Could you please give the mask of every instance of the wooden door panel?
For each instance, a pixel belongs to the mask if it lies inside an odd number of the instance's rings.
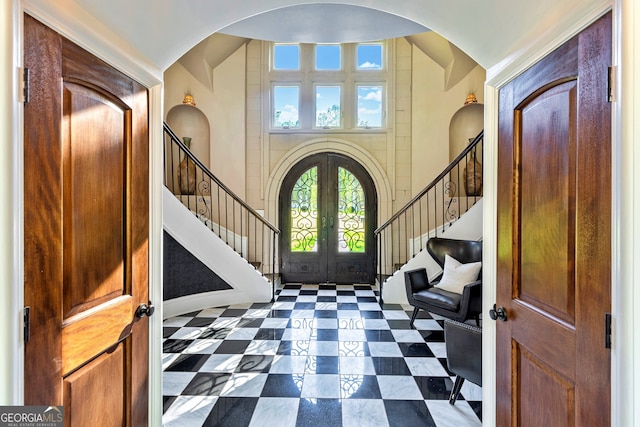
[[[497,323],[497,425],[608,425],[610,416],[610,355],[604,341],[604,317],[610,309],[611,237],[611,132],[607,88],[608,68],[611,58],[611,18],[608,14],[505,86],[499,96],[498,172],[498,209],[497,305],[506,308],[507,321]]]
[[[369,266],[360,259],[357,258],[352,261],[350,260],[346,260],[338,262],[335,262],[335,277],[337,277],[336,282],[343,283],[369,283],[370,270]]]
[[[519,372],[518,383],[515,387],[517,399],[516,406],[522,409],[519,413],[517,426],[524,427],[552,426],[556,425],[569,426],[575,425],[575,391],[573,382],[567,378],[559,375],[555,369],[548,366],[533,354],[519,346],[514,350],[517,357],[516,362]],[[531,414],[537,414],[533,418]]]
[[[62,180],[59,172],[61,165],[61,141],[50,136],[60,134],[60,121],[44,120],[38,112],[32,112],[27,103],[25,107],[24,150],[24,211],[25,268],[24,289],[26,306],[38,305],[39,310],[32,310],[30,317],[31,340],[25,344],[25,405],[61,405],[62,383],[59,379],[61,375],[61,342],[59,338],[62,326],[59,309],[62,305],[61,286],[45,286],[50,282],[62,282],[62,206],[60,197],[62,186]],[[40,83],[44,87],[51,87],[59,84],[59,76],[47,70],[61,71],[62,58],[59,54],[62,42],[55,33],[41,25],[29,25],[31,19],[26,16],[24,30],[25,48],[25,64],[35,63],[41,66],[30,69],[30,78]],[[30,105],[38,105],[45,111],[62,111],[61,98],[35,86],[30,92]],[[36,174],[37,179],[30,179],[31,174]],[[32,199],[36,199],[38,203],[32,203]]]
[[[578,67],[578,57],[576,54],[578,47],[578,38],[573,38],[559,47],[542,60],[524,72],[516,78],[518,83],[511,88],[513,98],[522,101],[536,94],[540,90],[546,90],[552,82],[560,82],[563,80],[575,80]]]
[[[25,14],[25,66],[30,69],[32,98],[25,106],[25,243],[25,302],[32,308],[31,339],[25,345],[25,403],[33,405],[65,405],[65,426],[97,425],[147,425],[148,397],[148,318],[135,316],[137,307],[148,300],[149,171],[147,93],[145,88]]]
[[[125,276],[125,261],[128,247],[123,230],[127,195],[125,178],[130,139],[126,137],[131,123],[130,114],[126,105],[83,82],[65,82],[63,86],[63,165],[64,211],[73,213],[65,216],[64,231],[65,251],[63,259],[64,265],[64,287],[63,294],[65,319],[124,294],[130,286],[130,277]]]
[[[310,260],[302,260],[298,262],[284,262],[287,269],[286,277],[287,276],[286,282],[315,283],[325,282],[327,279],[326,268],[321,268],[319,262],[316,260],[308,259]]]
[[[549,316],[545,313],[538,312],[536,307],[519,302],[515,302],[508,321],[515,324],[512,328],[512,339],[515,346],[525,345],[529,352],[535,355],[546,363],[549,367],[554,369],[558,374],[572,379],[575,375],[575,345],[576,341],[575,328],[564,324],[556,318]],[[558,348],[562,349],[562,354],[558,354]],[[536,339],[529,338],[536,335]]]
[[[62,360],[63,374],[70,373],[94,357],[109,349],[130,333],[132,321],[131,313],[135,310],[132,297],[127,295],[109,302],[106,306],[100,306],[88,313],[83,313],[64,321],[62,333]]]
[[[113,381],[104,383],[102,379],[110,377],[119,378],[125,376],[126,341],[117,345],[112,351],[102,354],[88,364],[82,369],[66,377],[64,381],[65,425],[80,426],[92,426],[121,427],[127,425],[125,417],[125,400],[123,396],[128,392],[122,389],[122,382]]]
[[[527,99],[523,107],[518,108],[516,119],[522,132],[514,137],[516,156],[520,155],[519,164],[528,166],[522,167],[517,184],[519,191],[520,246],[519,251],[520,267],[517,291],[517,297],[540,310],[570,323],[574,323],[575,280],[570,272],[574,271],[575,247],[575,131],[576,81],[547,85],[549,89],[536,92],[532,99]],[[539,127],[544,123],[553,123],[548,127]]]

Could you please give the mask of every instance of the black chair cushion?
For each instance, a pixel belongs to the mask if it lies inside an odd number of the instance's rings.
[[[482,329],[464,323],[452,321],[448,319],[444,323],[445,342],[447,358],[447,364],[450,371],[482,387]]]
[[[445,260],[445,255],[449,255],[461,263],[465,264],[469,263],[482,261],[482,241],[464,241],[455,239],[437,238],[432,238],[427,241],[427,251],[440,266],[444,268]]]
[[[422,268],[420,269],[412,270],[405,273],[405,276],[408,276],[411,284],[411,289],[415,292],[417,292],[425,289],[431,287],[427,275],[426,269]],[[406,281],[407,277],[405,277]]]
[[[453,311],[457,311],[462,297],[462,295],[438,289],[437,287],[431,287],[433,288],[426,289],[413,294],[413,297],[416,301],[421,302],[446,309]]]

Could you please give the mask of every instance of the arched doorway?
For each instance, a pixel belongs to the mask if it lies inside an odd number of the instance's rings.
[[[375,276],[375,243],[372,232],[376,229],[377,197],[373,181],[362,165],[350,158],[336,153],[319,153],[305,158],[292,167],[284,179],[281,187],[279,203],[281,238],[281,282],[320,283],[326,282],[339,283],[373,283]]]

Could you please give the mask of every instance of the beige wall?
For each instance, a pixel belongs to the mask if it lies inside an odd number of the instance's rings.
[[[387,164],[387,169],[392,186],[392,191],[394,198],[391,211],[395,212],[403,206],[411,198],[412,162],[412,140],[413,132],[412,125],[413,121],[412,88],[412,45],[403,38],[397,39],[396,48],[395,75],[395,126],[396,130],[393,143],[395,149],[393,153],[392,163]]]
[[[450,123],[456,112],[462,108],[467,95],[475,92],[479,104],[484,103],[484,92],[485,70],[478,65],[463,79],[455,86],[448,91],[444,91],[445,70],[417,48],[413,48],[413,89],[412,93],[413,117],[412,129],[413,133],[411,164],[412,177],[411,186],[411,193],[415,195],[450,163],[449,143]]]
[[[308,144],[317,144],[319,139],[325,138],[329,141],[346,141],[360,152],[366,152],[382,170],[391,190],[391,211],[395,212],[417,193],[449,163],[449,127],[452,118],[463,105],[468,93],[473,92],[482,104],[485,70],[478,66],[455,86],[445,92],[445,70],[404,38],[393,40],[390,50],[396,59],[391,64],[389,94],[393,96],[388,105],[388,127],[385,131],[360,133],[350,132],[325,134],[321,132],[299,133],[268,133],[264,110],[268,104],[268,86],[263,79],[263,42],[255,40],[242,47],[214,70],[214,90],[203,86],[177,62],[165,72],[165,112],[182,100],[185,93],[192,92],[199,109],[209,118],[211,130],[211,145],[210,164],[213,173],[240,195],[255,209],[264,210],[275,201],[266,200],[268,181],[275,168],[286,159],[287,154]],[[278,218],[267,218],[276,224]]]
[[[264,152],[262,145],[262,100],[263,94],[262,83],[262,41],[252,41],[247,45],[246,54],[247,73],[246,78],[246,147],[247,159],[246,163],[247,203],[255,209],[264,210],[263,196],[264,192],[263,159]],[[269,96],[266,90],[263,96]]]
[[[197,107],[208,119],[210,132],[208,158],[202,160],[219,179],[241,198],[246,199],[246,184],[245,105],[245,90],[246,49],[244,45],[213,70],[213,88],[207,87],[194,78],[178,61],[165,71],[165,100],[164,111],[165,119],[175,105],[181,105],[185,94],[190,93],[194,98]],[[192,141],[194,151],[197,155],[199,151],[196,146],[200,141]]]

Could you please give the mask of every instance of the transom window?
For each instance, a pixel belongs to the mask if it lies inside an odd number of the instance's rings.
[[[382,44],[357,44],[357,68],[360,70],[382,70]]]
[[[299,46],[296,44],[292,45],[288,44],[278,44],[274,45],[273,54],[273,68],[276,70],[299,70],[300,66],[299,61]]]
[[[342,61],[341,54],[342,50],[340,45],[315,45],[315,70],[340,70],[342,67]]]
[[[297,131],[324,130],[322,131],[349,130],[369,131],[386,128],[386,114],[387,67],[385,63],[385,42],[337,44],[305,44],[271,43],[269,77],[271,87],[270,128],[274,130]]]

